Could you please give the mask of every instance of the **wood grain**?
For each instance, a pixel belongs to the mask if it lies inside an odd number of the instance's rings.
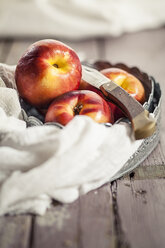
[[[142,166],[143,167],[155,166],[156,167],[161,166],[159,165],[165,166],[165,156],[164,151],[165,153],[164,149],[161,148],[163,148],[161,142],[159,142],[157,146],[153,152],[152,155],[152,157],[149,156],[146,160],[143,161]]]
[[[32,247],[35,248],[53,248],[51,247],[58,248],[69,247],[76,248],[78,243],[78,222],[79,206],[79,202],[77,201],[72,204],[68,205],[64,205],[58,204],[50,209],[44,216],[39,216],[35,218],[34,232],[33,235],[34,238],[32,242]]]
[[[165,180],[161,179],[147,180],[133,180],[129,181],[123,180],[118,181],[117,192],[117,197],[118,209],[120,216],[121,221],[122,229],[130,247],[137,248],[148,248],[155,247],[164,248],[165,238],[164,232],[165,222],[165,217],[164,213],[165,205],[165,193],[164,195],[165,187]]]
[[[3,248],[19,248],[17,247],[24,248],[28,248],[29,246],[30,233],[31,221],[31,216],[27,216],[19,215],[21,216],[16,216],[14,217],[10,216],[0,217],[0,247]]]
[[[115,247],[116,243],[116,239],[114,226],[113,209],[112,197],[110,193],[110,186],[111,185],[107,184],[99,189],[91,192],[85,195],[80,198],[80,214],[79,218],[80,226],[80,248],[91,248],[93,247],[98,248],[107,248],[111,247],[111,248]]]
[[[133,33],[125,34],[119,37],[113,38],[107,38],[105,42],[105,59],[109,60],[114,63],[122,62],[130,66],[137,66],[144,71],[153,76],[163,83],[164,77],[164,73],[163,64],[165,64],[165,50],[164,46],[165,42],[165,28],[159,28],[161,29],[150,30]]]
[[[162,145],[160,141],[157,146],[151,154],[144,160],[142,164],[135,169],[132,174],[134,176],[132,176],[134,180],[147,179],[165,178],[165,158],[164,153],[162,149]],[[123,178],[124,179],[129,180],[130,178],[130,174],[126,174]]]
[[[35,224],[34,235],[33,248],[52,247],[62,248],[63,247],[68,247],[77,248],[75,247],[85,248],[100,247],[104,248],[115,247],[115,237],[113,225],[112,203],[110,193],[110,185],[106,185],[96,191],[93,191],[83,196],[78,200],[72,204],[62,205],[57,205],[47,212],[45,216],[41,217],[36,217]]]

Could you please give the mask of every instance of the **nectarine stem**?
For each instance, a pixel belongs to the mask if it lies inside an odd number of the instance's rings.
[[[54,64],[52,65],[56,68],[58,68],[60,67],[56,64]]]
[[[73,110],[75,115],[79,115],[79,113],[81,110],[83,106],[82,104],[75,106]]]

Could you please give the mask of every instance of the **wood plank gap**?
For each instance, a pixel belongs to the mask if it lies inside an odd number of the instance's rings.
[[[130,246],[127,240],[126,239],[124,232],[122,228],[122,225],[118,209],[117,192],[117,181],[113,181],[110,186],[111,191],[112,195],[112,203],[114,219],[114,223],[115,233],[117,238],[116,239],[116,248],[130,248]]]
[[[152,153],[145,159],[141,165],[140,165],[129,174],[125,175],[122,179],[124,180],[128,180],[132,179],[136,180],[155,179],[161,179],[165,178],[165,160],[162,146],[160,141],[158,144],[158,145]]]
[[[130,245],[130,247],[139,248],[153,248],[157,247],[162,248],[164,247],[165,238],[164,233],[165,220],[164,215],[164,206],[165,194],[164,196],[165,183],[164,179],[156,179],[136,180],[130,179],[132,180],[118,180],[118,209],[122,223],[122,227],[124,231],[124,234]]]
[[[76,248],[83,248],[82,235],[81,220],[81,202],[79,197],[78,202],[78,211],[77,226],[77,243],[78,247]]]
[[[79,222],[77,221],[78,215],[78,202],[76,201],[70,204],[61,204],[59,203],[55,205],[53,204],[51,208],[46,212],[44,216],[36,216],[35,221],[34,230],[31,239],[31,243],[32,247],[29,248],[53,248],[51,247],[60,248],[65,248],[69,247],[76,248],[78,247],[77,241],[78,243],[78,234],[77,236],[78,230],[77,223]]]
[[[80,216],[79,217],[80,221],[79,232],[79,246],[77,247],[84,248],[107,248],[111,247],[112,248],[116,248],[116,237],[114,231],[113,213],[112,206],[112,198],[110,190],[110,184],[105,184],[105,185],[96,190],[92,191],[85,195],[80,196],[80,204],[81,204],[79,212]]]
[[[33,214],[31,217],[31,225],[29,237],[29,248],[33,248],[34,246],[34,238],[35,232],[34,234],[35,230],[35,217]]]
[[[8,216],[1,216],[0,219],[0,247],[3,248],[19,248],[17,247],[24,248],[29,248],[29,241],[31,222],[31,216],[29,215],[22,215],[12,216],[6,215]]]

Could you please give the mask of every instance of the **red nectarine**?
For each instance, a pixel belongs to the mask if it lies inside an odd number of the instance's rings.
[[[133,75],[121,69],[117,68],[109,68],[101,70],[102,75],[103,74],[114,82],[118,85],[124,89],[133,97],[138,101],[143,104],[145,100],[145,91],[143,86],[141,82]]]
[[[72,91],[64,94],[58,97],[52,102],[47,111],[45,119],[45,122],[57,122],[63,125],[65,125],[74,118],[75,115],[85,115],[90,117],[95,121],[99,123],[113,122],[113,117],[110,109],[109,106],[105,100],[100,96],[96,93],[91,91],[85,90],[81,90],[77,91]]]
[[[37,107],[42,108],[46,108],[49,103],[56,97],[64,93],[69,91],[78,89],[80,83],[81,77],[81,70],[82,70],[80,61],[77,55],[74,50],[69,47],[61,42],[54,40],[47,39],[39,41],[31,45],[24,54],[19,61],[16,68],[15,77],[16,83],[20,96],[31,104]]]

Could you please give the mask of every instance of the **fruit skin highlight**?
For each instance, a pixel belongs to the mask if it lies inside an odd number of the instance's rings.
[[[17,88],[20,96],[32,105],[41,108],[46,108],[53,99],[58,96],[66,92],[78,89],[80,83],[82,70],[80,61],[75,51],[63,43],[57,40],[45,39],[37,42],[31,45],[24,54],[19,61],[16,68],[15,77]]]
[[[120,118],[125,117],[125,115],[120,108],[113,103],[109,100],[107,100],[107,99],[102,92],[102,91],[86,82],[87,81],[81,80],[79,89],[82,90],[89,90],[95,92],[101,96],[101,97],[105,99],[105,100],[109,106],[111,110],[114,121],[114,122],[118,120]]]
[[[45,118],[45,122],[57,122],[63,125],[65,125],[71,121],[76,115],[84,115],[88,116],[98,123],[104,123],[108,122],[113,123],[113,117],[110,109],[109,106],[105,100],[100,96],[96,93],[91,91],[85,90],[78,90],[76,91],[72,91],[64,94],[58,97],[52,102],[47,111]]]
[[[145,92],[144,88],[142,84],[136,77],[129,73],[119,68],[116,68],[112,67],[110,68],[104,69],[100,71],[103,74],[117,84],[123,88],[130,94],[138,101],[142,104],[144,103],[145,99]],[[97,88],[91,85],[83,80],[81,80],[79,89],[82,90],[89,90],[93,91],[97,93],[101,96],[106,100],[110,107],[114,117],[114,121],[118,120],[120,118],[125,116],[125,115],[120,108],[105,98],[102,92]]]
[[[134,98],[142,104],[144,103],[145,99],[145,90],[141,82],[133,75],[121,69],[117,68],[108,68],[100,71],[103,74],[125,90],[126,91]]]

